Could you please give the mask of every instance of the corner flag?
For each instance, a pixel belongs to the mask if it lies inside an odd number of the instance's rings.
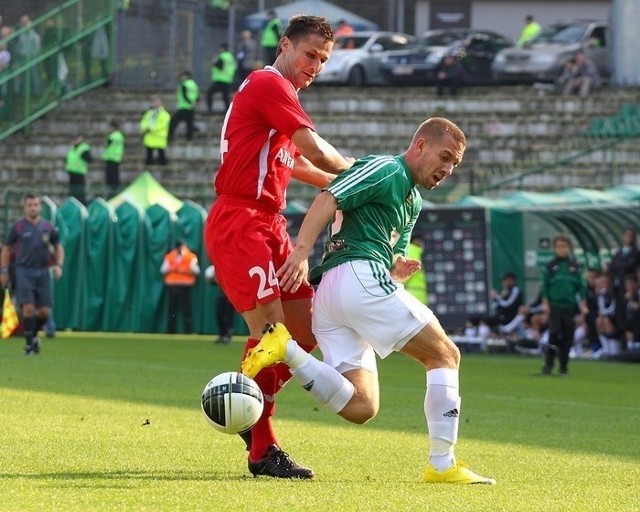
[[[8,289],[5,289],[2,313],[2,319],[0,327],[2,340],[10,337],[13,332],[19,325],[19,321],[15,307],[12,300]]]

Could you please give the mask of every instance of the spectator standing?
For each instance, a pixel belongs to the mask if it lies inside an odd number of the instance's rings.
[[[4,44],[0,44],[0,73],[1,73],[8,68],[11,61],[11,55],[7,47],[6,43],[2,43]]]
[[[169,126],[169,140],[171,141],[176,128],[184,121],[186,124],[186,140],[191,141],[193,137],[195,118],[195,108],[199,98],[199,86],[192,77],[191,72],[184,70],[179,77],[179,82],[176,93],[176,112],[171,118]]]
[[[253,70],[257,69],[259,57],[258,56],[258,43],[253,37],[251,31],[245,29],[241,34],[241,42],[236,56],[237,62],[236,82],[239,86]]]
[[[597,280],[600,276],[600,271],[595,268],[589,268],[586,273],[586,301],[588,312],[585,316],[586,335],[589,341],[589,345],[592,352],[595,352],[601,348],[601,346],[597,330],[596,321],[598,314],[598,297],[596,284]]]
[[[12,117],[15,106],[15,102],[12,98],[16,92],[14,87],[9,87],[9,83],[3,83],[0,87],[0,117],[4,119],[9,119]],[[0,45],[0,78],[2,78],[5,72],[8,71],[12,63],[12,59],[13,57],[11,49],[8,44],[4,43]],[[12,27],[6,26],[0,26],[0,40],[7,38],[11,35],[13,31]]]
[[[338,22],[334,31],[336,37],[345,36],[351,35],[354,31],[353,27],[345,20],[341,18]]]
[[[214,266],[210,265],[205,272],[205,279],[212,285],[218,288],[219,294],[216,303],[216,319],[219,337],[216,342],[218,344],[230,344],[233,333],[235,320],[235,309],[227,297],[219,286],[215,272]]]
[[[79,134],[74,137],[71,148],[67,151],[65,169],[69,178],[69,195],[77,199],[84,204],[86,203],[86,177],[88,170],[88,164],[93,161],[90,145],[85,141],[83,136]]]
[[[45,52],[57,46],[61,40],[61,30],[58,26],[55,18],[50,18],[44,23],[45,29],[42,38],[42,47]],[[54,53],[45,60],[44,63],[45,72],[48,82],[53,82],[58,80],[58,69],[59,53]]]
[[[124,153],[124,136],[120,130],[118,121],[112,119],[109,123],[110,131],[107,136],[107,144],[102,154],[102,158],[105,163],[105,181],[108,191],[111,195],[117,193],[120,186],[120,165],[122,161]]]
[[[234,56],[229,50],[227,45],[223,43],[220,47],[220,52],[211,62],[211,84],[207,92],[207,99],[208,113],[213,114],[213,100],[216,92],[221,92],[224,105],[224,113],[228,110],[230,103],[231,88],[233,83],[236,71],[236,64]]]
[[[30,62],[40,53],[41,47],[41,39],[38,33],[33,27],[31,19],[28,15],[23,15],[20,19],[20,27],[25,30],[17,37],[16,54],[16,65],[23,64]],[[28,77],[24,76],[30,80],[30,90],[33,95],[40,95],[40,77],[37,65],[33,65],[28,72]],[[23,84],[22,88],[26,88],[26,84]]]
[[[109,64],[110,50],[108,37],[106,28],[103,26],[98,28],[94,34],[92,39],[91,50],[91,57],[93,61],[98,61],[100,68],[101,74],[100,78],[109,78]]]
[[[167,330],[168,334],[175,334],[177,330],[177,317],[180,310],[182,311],[184,330],[186,334],[192,333],[192,306],[191,293],[197,277],[200,273],[200,269],[197,256],[181,241],[177,241],[174,248],[165,255],[160,271],[164,276],[164,282],[169,298],[169,313]]]
[[[140,130],[143,136],[143,144],[146,150],[146,154],[145,165],[151,165],[155,164],[154,153],[156,150],[158,154],[158,159],[157,164],[166,166],[167,162],[165,151],[168,143],[169,128],[171,116],[164,108],[162,100],[159,96],[152,97],[152,106],[143,116],[140,123]]]
[[[8,69],[11,62],[11,54],[5,42],[0,45],[0,79],[4,72],[4,71]],[[4,84],[0,90],[0,100],[2,100],[6,94],[6,84]],[[3,32],[4,27],[0,27],[0,39],[4,38]]]
[[[279,44],[283,31],[282,23],[274,10],[267,11],[268,21],[262,32],[261,41],[261,47],[263,51],[264,59],[264,63],[267,65],[272,65],[275,61]]]
[[[0,254],[0,288],[5,288],[9,278],[9,264],[12,253],[15,257],[14,268],[15,283],[13,283],[17,301],[20,306],[25,343],[25,355],[31,355],[40,353],[40,339],[37,334],[50,317],[52,300],[49,266],[50,251],[52,247],[54,256],[53,275],[57,280],[62,276],[64,261],[64,250],[59,238],[58,230],[47,221],[40,217],[41,203],[38,195],[29,193],[23,198],[24,217],[17,221],[10,229]]]
[[[444,94],[445,88],[448,88],[451,96],[456,96],[460,88],[464,81],[465,73],[463,66],[458,59],[451,55],[446,55],[436,70],[437,92],[438,97]]]
[[[625,292],[623,297],[622,306],[624,339],[627,350],[636,350],[640,348],[640,289],[635,275],[627,275],[623,280]]]
[[[527,15],[525,18],[525,23],[517,42],[517,46],[523,47],[537,36],[541,30],[541,26],[535,19],[533,15]]]
[[[596,290],[597,308],[596,327],[601,347],[601,349],[595,353],[595,357],[616,355],[620,352],[619,327],[619,308],[611,279],[608,275],[601,275],[596,280]],[[624,301],[621,298],[620,303]]]
[[[82,58],[85,75],[85,83],[91,83],[93,80],[93,71],[94,63],[98,62],[100,66],[100,76],[97,78],[107,78],[109,74],[108,69],[109,57],[110,53],[108,37],[105,27],[99,27],[92,35],[88,36],[82,40]]]
[[[571,95],[577,93],[583,98],[587,97],[593,89],[598,89],[601,85],[601,78],[595,63],[581,52],[567,62],[563,72],[557,82],[557,90],[563,95]]]
[[[10,64],[12,65],[16,64],[17,60],[17,49],[18,41],[14,37],[10,42],[6,43],[8,52],[11,56],[11,60]],[[6,39],[14,33],[14,28],[8,25],[0,26],[0,39]]]
[[[635,274],[640,267],[640,252],[637,245],[637,233],[632,229],[626,229],[623,234],[621,247],[615,253],[611,261],[608,265],[607,270],[612,280],[613,286],[616,293],[622,291],[623,293],[623,281],[624,277],[631,274]]]
[[[545,347],[545,363],[542,369],[542,374],[547,375],[551,374],[557,354],[559,358],[559,375],[564,376],[568,375],[569,352],[573,343],[575,326],[574,319],[576,314],[577,296],[579,300],[580,312],[585,315],[589,313],[585,298],[585,283],[580,271],[580,266],[571,254],[571,242],[568,236],[563,234],[559,234],[554,237],[552,244],[555,256],[542,270],[543,305],[545,313],[549,313],[549,342]]]

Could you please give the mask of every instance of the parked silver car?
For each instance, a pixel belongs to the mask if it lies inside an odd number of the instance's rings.
[[[415,37],[407,34],[381,31],[377,32],[355,32],[350,35],[337,37],[331,56],[324,68],[315,78],[315,83],[321,83],[344,84],[353,86],[372,85],[381,85],[385,83],[381,70],[381,59],[385,51],[402,49],[414,41]]]
[[[596,64],[601,76],[606,77],[610,75],[611,71],[609,64],[609,34],[607,23],[603,21],[579,20],[555,23],[543,29],[537,37],[524,47],[515,47],[502,50],[497,54],[492,64],[492,72],[497,82],[511,83],[554,82],[562,72],[567,61],[575,56],[578,52],[582,52]]]

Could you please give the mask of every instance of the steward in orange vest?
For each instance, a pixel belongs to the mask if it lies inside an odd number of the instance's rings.
[[[169,314],[167,332],[171,334],[176,334],[178,308],[182,309],[184,332],[188,334],[192,332],[191,309],[191,289],[200,273],[200,269],[197,256],[192,252],[188,248],[182,241],[178,241],[174,249],[167,253],[164,258],[160,271],[164,276],[164,282],[169,295]]]

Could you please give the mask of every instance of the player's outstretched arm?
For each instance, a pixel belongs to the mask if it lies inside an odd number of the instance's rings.
[[[296,246],[283,265],[277,272],[282,290],[286,291],[295,292],[302,283],[308,284],[308,258],[318,237],[332,220],[338,207],[336,198],[328,191],[322,191],[314,201],[306,214],[297,237]]]
[[[335,178],[335,174],[328,173],[320,169],[314,165],[307,159],[301,155],[295,158],[295,164],[292,173],[293,178],[304,183],[321,189],[327,186]]]
[[[293,135],[291,139],[296,146],[299,152],[315,166],[324,171],[331,174],[337,174],[349,168],[355,160],[351,158],[346,159],[328,142],[311,129],[305,127],[297,130]]]

